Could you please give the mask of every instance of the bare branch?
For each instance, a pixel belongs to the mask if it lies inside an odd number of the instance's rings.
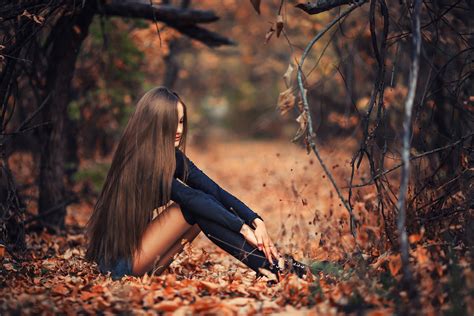
[[[312,3],[308,2],[309,3],[300,3],[294,6],[302,10],[311,15],[316,14],[327,11],[340,6],[350,4],[357,4],[359,5],[366,1],[344,0],[318,0]]]
[[[129,0],[124,1],[113,1],[109,4],[104,4],[101,8],[103,14],[117,16],[153,20],[155,19],[167,23],[169,22],[175,25],[193,25],[197,23],[208,23],[217,21],[219,18],[214,12],[209,10],[189,9],[185,9],[169,5],[150,5],[149,1]]]
[[[398,227],[403,276],[403,285],[408,289],[415,291],[415,287],[411,285],[412,279],[410,268],[408,243],[406,227],[406,212],[405,203],[409,179],[410,155],[411,123],[412,111],[418,79],[419,69],[419,59],[421,47],[420,11],[421,5],[421,0],[414,0],[414,10],[412,20],[413,37],[412,40],[413,47],[412,54],[412,58],[409,75],[409,88],[405,106],[405,115],[403,123],[404,132],[403,137],[402,159],[404,164],[402,169],[399,196],[397,204],[398,212],[397,229]]]
[[[106,4],[98,8],[102,14],[112,16],[117,16],[129,18],[134,18],[147,19],[153,21],[161,21],[185,35],[196,40],[200,41],[210,47],[215,47],[223,45],[236,45],[235,42],[217,33],[208,30],[197,25],[197,23],[208,23],[216,21],[220,18],[212,11],[181,8],[168,5],[151,5],[148,1],[133,0],[135,1],[128,0],[126,1],[114,1],[110,4]]]

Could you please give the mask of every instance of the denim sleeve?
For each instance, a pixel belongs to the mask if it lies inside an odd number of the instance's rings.
[[[172,180],[171,196],[171,200],[179,204],[182,209],[186,212],[200,216],[212,221],[214,221],[234,231],[239,232],[244,222],[241,218],[228,211],[221,205],[213,199],[213,197],[199,190],[192,188],[181,182],[174,177]]]
[[[246,224],[253,227],[252,223],[255,218],[259,218],[263,220],[261,216],[253,211],[245,204],[237,198],[222,188],[217,184],[202,171],[187,157],[176,147],[176,174],[182,177],[184,169],[184,159],[188,163],[189,173],[186,183],[193,187],[211,195],[221,202],[228,210],[232,211],[245,221]]]

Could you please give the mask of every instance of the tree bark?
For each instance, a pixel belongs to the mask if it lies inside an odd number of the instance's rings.
[[[75,63],[82,43],[88,33],[88,29],[95,12],[86,7],[81,11],[73,16],[65,15],[59,19],[51,33],[54,43],[48,59],[49,64],[46,76],[47,83],[46,88],[46,95],[50,93],[51,97],[43,112],[43,122],[49,122],[40,132],[41,145],[40,174],[39,185],[39,216],[44,215],[40,221],[42,225],[56,231],[64,229],[65,224],[66,206],[63,201],[68,200],[65,183],[66,179],[65,168],[66,151],[68,139],[67,126],[68,115],[67,108],[71,98],[70,89],[75,67]],[[52,208],[56,211],[51,212]]]

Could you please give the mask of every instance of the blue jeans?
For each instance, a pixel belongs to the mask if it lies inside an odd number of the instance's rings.
[[[122,258],[118,260],[115,263],[110,266],[106,266],[103,262],[99,262],[99,269],[101,273],[105,274],[109,271],[111,272],[111,276],[113,280],[115,280],[119,279],[125,275],[132,275],[132,264],[130,260],[126,260]]]
[[[213,221],[201,216],[196,212],[190,213],[181,209],[184,217],[188,224],[193,225],[197,223],[200,228],[212,242],[239,260],[257,273],[257,277],[261,275],[257,268],[265,268],[277,274],[277,268],[269,262],[262,251],[248,243],[241,234],[221,225],[217,222]],[[110,270],[112,279],[118,279],[125,275],[132,275],[132,262],[121,259],[110,267],[106,267],[103,263],[99,263],[99,268],[101,272],[105,274]],[[214,200],[215,204],[220,201]]]

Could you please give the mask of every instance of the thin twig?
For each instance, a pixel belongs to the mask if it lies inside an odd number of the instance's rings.
[[[421,158],[425,156],[433,154],[447,149],[455,146],[462,142],[466,139],[471,137],[474,135],[474,131],[462,137],[455,142],[426,152],[420,154],[414,155],[408,160],[413,160]],[[369,181],[365,183],[352,185],[352,188],[361,187],[362,187],[373,184],[375,180],[399,168],[404,165],[404,162],[401,163],[383,172],[378,174],[373,178]],[[342,188],[344,189],[349,188],[349,186],[345,187]]]
[[[303,105],[303,111],[306,112],[307,118],[308,129],[306,138],[310,145],[318,160],[335,189],[341,201],[348,211],[350,216],[350,225],[352,236],[356,235],[355,229],[356,225],[355,219],[351,208],[344,199],[332,175],[322,159],[315,143],[314,139],[316,136],[313,130],[312,119],[309,108],[309,105],[302,79],[303,72],[302,69],[303,64],[310,51],[316,42],[332,27],[339,21],[344,18],[355,9],[367,1],[363,0],[348,8],[331,22],[314,37],[306,47],[301,58],[299,63],[297,63],[298,67],[297,77],[299,89],[302,97]]]

